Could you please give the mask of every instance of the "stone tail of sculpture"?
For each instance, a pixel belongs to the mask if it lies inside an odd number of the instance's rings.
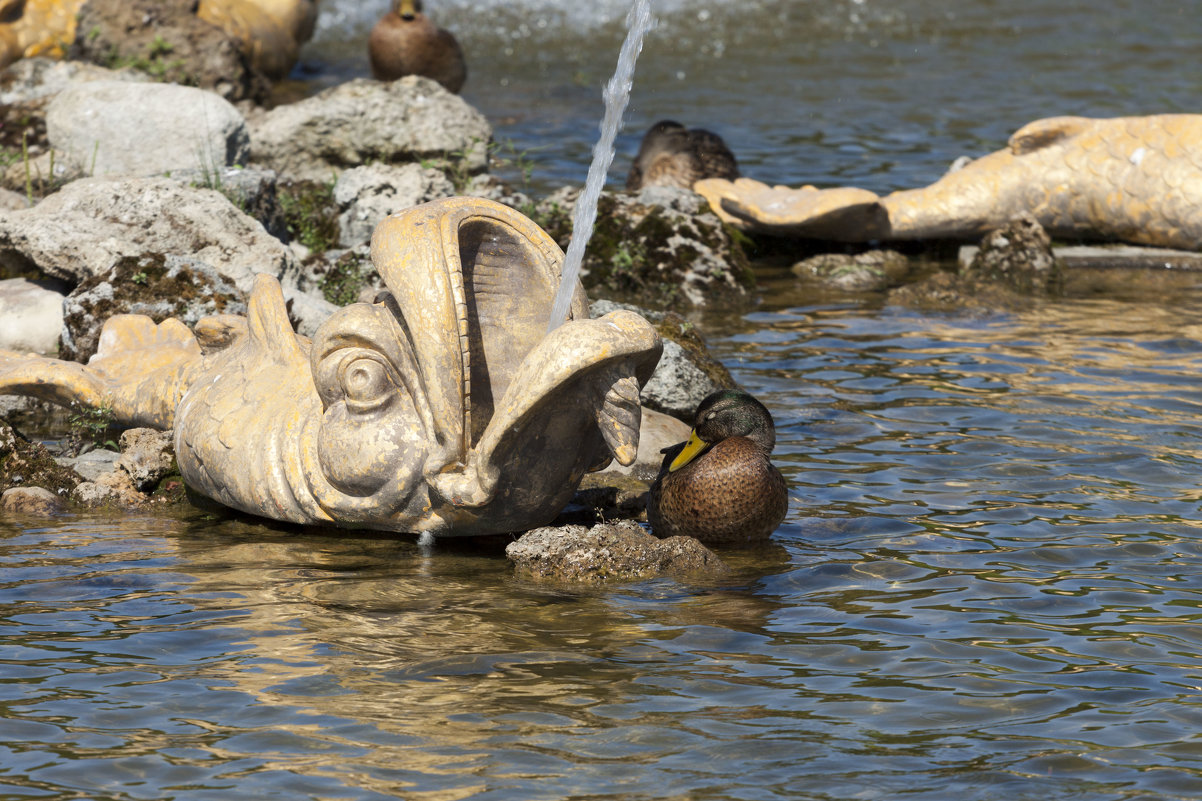
[[[29,354],[0,351],[0,394],[34,397],[68,407],[83,407],[105,411],[117,425],[169,429],[173,425],[176,403],[186,389],[192,373],[201,357],[200,346],[192,332],[178,320],[168,319],[158,325],[143,315],[116,315],[105,323],[97,352],[87,365]]]

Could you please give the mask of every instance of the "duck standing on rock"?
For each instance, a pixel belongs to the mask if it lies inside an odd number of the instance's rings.
[[[775,444],[775,429],[770,413],[760,402],[747,393],[736,390],[721,390],[706,397],[697,409],[694,427],[687,442],[667,450],[660,472],[650,491],[647,517],[656,536],[689,535],[705,543],[718,542],[734,543],[766,540],[785,518],[788,506],[787,489],[783,476],[768,458]]]
[[[694,182],[707,178],[723,178],[734,181],[740,175],[736,159],[720,136],[704,129],[689,129],[676,121],[664,120],[653,125],[643,137],[639,150],[627,178],[626,187],[628,191],[637,191],[646,186],[667,186],[691,189]]]
[[[407,75],[421,75],[435,80],[452,93],[458,93],[466,80],[466,66],[462,50],[452,34],[436,25],[422,12],[422,0],[392,0],[390,10],[374,26],[368,41],[369,56],[373,77],[382,81],[392,81]]]

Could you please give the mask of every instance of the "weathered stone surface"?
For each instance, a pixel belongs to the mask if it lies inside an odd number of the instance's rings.
[[[828,253],[812,256],[793,265],[791,269],[793,273],[804,280],[812,281],[841,290],[856,292],[881,290],[902,283],[911,270],[910,261],[904,254],[890,250],[872,250],[855,254]]]
[[[278,178],[273,170],[234,165],[216,169],[190,169],[172,170],[169,176],[186,186],[215,189],[223,194],[242,211],[260,222],[268,233],[284,242],[290,239],[278,195]]]
[[[220,28],[196,16],[196,0],[89,0],[79,11],[77,35],[70,51],[70,58],[110,66],[128,66],[136,68],[159,80],[207,89],[231,101],[245,99],[263,100],[271,86],[252,66],[239,41]]]
[[[236,208],[225,196],[215,190],[187,187],[168,178],[143,178],[121,179],[89,178],[71,183],[31,209],[0,215],[0,271],[13,267],[17,273],[33,267],[50,276],[75,281],[106,272],[121,257],[140,257],[154,254],[184,256],[206,263],[244,292],[248,291],[256,273],[265,272],[280,278],[285,285],[294,285],[298,268],[291,250],[266,232],[260,224]]]
[[[298,102],[274,108],[259,119],[251,119],[252,160],[293,179],[328,181],[344,170],[374,162],[387,164],[426,163],[466,176],[486,170],[487,152],[492,133],[488,120],[464,101],[429,79],[411,76],[389,83],[355,79]]]
[[[119,444],[122,452],[116,463],[116,467],[129,475],[134,486],[139,490],[145,492],[153,489],[161,479],[177,471],[174,456],[173,431],[161,431],[145,428],[132,428],[121,433]]]
[[[130,507],[142,505],[150,499],[138,490],[129,474],[122,470],[114,470],[99,476],[93,481],[81,482],[71,493],[71,498],[78,503],[89,506],[113,506]]]
[[[590,314],[597,317],[619,308],[635,311],[654,324],[664,342],[664,349],[655,371],[641,391],[640,400],[643,405],[691,424],[696,407],[706,396],[720,389],[736,388],[735,382],[723,365],[710,354],[696,327],[674,312],[659,312],[628,304],[599,300],[590,305]]]
[[[73,470],[88,481],[96,481],[100,476],[111,472],[116,468],[116,464],[121,455],[119,452],[103,448],[94,448],[73,456],[59,456],[54,458],[57,463]]]
[[[73,470],[58,464],[43,444],[30,441],[20,435],[6,422],[0,420],[0,490],[18,486],[38,486],[46,488],[56,494],[70,492],[83,478]]]
[[[896,288],[889,292],[888,298],[891,303],[933,310],[972,309],[1016,309],[1030,307],[1037,301],[1061,290],[1063,277],[1060,265],[1051,250],[1049,238],[1036,220],[1029,215],[1021,215],[1004,228],[986,235],[971,262],[957,273],[939,272],[915,283]]]
[[[8,211],[21,210],[29,207],[30,205],[25,195],[9,189],[0,188],[0,211]]]
[[[650,187],[637,196],[605,192],[599,197],[597,220],[582,267],[582,280],[587,288],[598,288],[618,298],[651,305],[669,305],[682,301],[696,306],[747,302],[754,279],[746,254],[715,215],[702,210],[701,199],[687,190],[668,187]],[[567,247],[572,235],[572,217],[579,190],[566,188],[552,194],[537,206],[534,217],[563,248]]]
[[[432,200],[456,195],[454,186],[442,171],[414,164],[397,165],[373,164],[348,170],[340,175],[333,189],[333,196],[340,209],[340,244],[344,247],[352,247],[370,242],[371,236],[378,224],[391,213]]]
[[[39,100],[48,100],[64,89],[75,84],[98,80],[119,80],[145,83],[151,79],[144,73],[127,68],[113,69],[81,61],[64,61],[43,57],[21,59],[0,72],[0,105],[13,105]]]
[[[57,151],[69,155],[91,175],[144,176],[170,173],[174,170],[203,170],[213,174],[227,166],[246,162],[249,152],[249,136],[244,117],[227,101],[213,93],[192,87],[169,84],[144,84],[119,81],[95,81],[71,85],[57,94],[47,107],[46,121],[48,142]]]
[[[5,490],[0,497],[0,506],[5,512],[38,516],[48,516],[60,513],[65,510],[65,504],[56,494],[42,487],[34,486],[14,487]]]
[[[61,358],[85,362],[95,353],[103,324],[115,314],[143,314],[158,322],[173,317],[192,327],[203,317],[218,314],[245,314],[246,306],[241,292],[206,263],[189,257],[157,254],[121,257],[103,274],[87,277],[68,295],[62,305]]]
[[[729,568],[713,552],[692,537],[675,537],[659,540],[629,520],[595,525],[591,530],[583,526],[547,527],[531,530],[506,547],[506,554],[520,573],[534,578],[557,581],[597,583],[609,581],[635,581],[662,575],[702,578],[713,578],[729,573]]]
[[[15,278],[0,281],[0,348],[11,350],[48,354],[57,352],[63,317],[63,295],[24,279]]]
[[[1028,213],[1022,213],[1004,227],[989,233],[983,238],[976,255],[962,273],[969,280],[998,282],[1021,294],[1043,295],[1055,291],[1062,283],[1061,267],[1052,250],[1050,238],[1035,217]]]

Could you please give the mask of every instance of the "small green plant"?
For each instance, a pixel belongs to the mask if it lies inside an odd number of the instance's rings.
[[[141,285],[146,285],[148,282],[147,272],[141,271],[133,274],[130,279],[133,283]]]
[[[96,407],[81,407],[73,402],[68,419],[69,431],[64,444],[75,454],[94,448],[103,448],[111,450],[118,450],[117,443],[107,436],[115,420],[112,405],[105,403]]]
[[[512,139],[506,139],[504,143],[491,143],[490,148],[490,154],[493,166],[499,169],[516,168],[521,177],[521,181],[523,192],[528,189],[536,164],[534,160],[529,155],[548,146],[540,146],[518,150]]]
[[[300,181],[279,189],[278,196],[279,206],[290,236],[313,252],[323,252],[336,246],[339,238],[338,208],[333,199],[334,180],[324,183],[309,181]]]

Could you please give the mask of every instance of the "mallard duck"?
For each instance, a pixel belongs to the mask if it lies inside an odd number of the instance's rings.
[[[720,136],[704,129],[688,129],[676,121],[664,120],[653,125],[644,136],[626,182],[626,190],[637,191],[646,186],[670,186],[691,189],[694,182],[706,178],[725,178],[731,181],[740,176],[737,161]]]
[[[647,517],[656,536],[690,535],[704,542],[747,542],[767,539],[785,517],[788,505],[786,481],[768,457],[775,444],[775,428],[769,411],[751,395],[737,390],[721,390],[706,397],[697,408],[694,427],[686,443],[667,449],[659,474],[650,491]]]
[[[458,93],[466,80],[466,67],[462,50],[452,33],[438,27],[422,13],[422,0],[392,0],[391,9],[374,26],[368,41],[369,55],[373,77],[382,81],[392,81],[404,76],[414,74],[431,78],[453,93]]]

